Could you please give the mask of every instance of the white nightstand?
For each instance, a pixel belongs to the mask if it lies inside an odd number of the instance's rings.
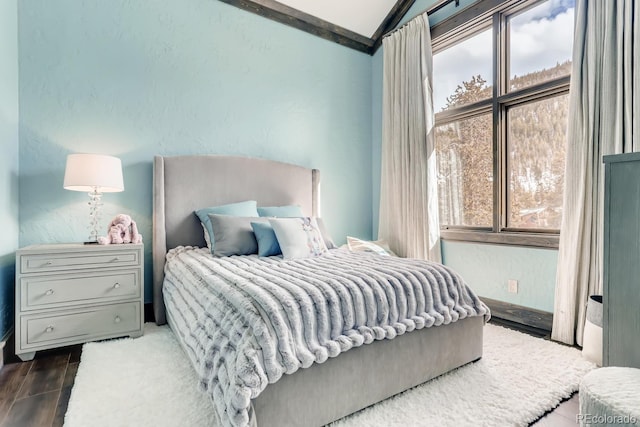
[[[23,360],[31,360],[39,350],[103,339],[127,336],[136,337],[143,334],[143,269],[143,244],[101,245],[63,244],[31,245],[16,251],[16,262],[15,353]]]

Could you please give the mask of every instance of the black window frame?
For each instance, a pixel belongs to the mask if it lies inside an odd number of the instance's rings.
[[[507,113],[509,108],[535,102],[569,93],[570,76],[565,76],[517,90],[509,91],[509,41],[508,18],[543,3],[547,0],[481,0],[441,23],[431,28],[433,55],[489,28],[493,29],[492,34],[493,50],[492,97],[475,103],[449,109],[435,114],[435,126],[441,125],[482,114],[491,114],[493,125],[492,145],[493,167],[493,223],[490,228],[450,225],[441,225],[441,239],[460,241],[551,248],[558,248],[560,230],[540,229],[520,229],[507,227],[508,203],[507,194],[509,183],[507,164],[508,151],[507,130]]]

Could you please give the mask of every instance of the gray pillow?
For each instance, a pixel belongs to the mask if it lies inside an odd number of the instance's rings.
[[[198,216],[204,230],[204,234],[205,242],[213,255],[214,252],[215,241],[208,214],[215,214],[237,216],[251,216],[258,217],[257,205],[257,201],[244,201],[230,204],[212,207],[202,208],[193,212]]]
[[[268,218],[250,217],[242,217],[214,214],[208,214],[215,239],[214,256],[249,255],[258,253],[258,245],[250,222],[268,222]]]
[[[315,218],[304,217],[302,218],[282,218],[268,219],[275,233],[284,258],[286,259],[307,258],[321,255],[327,252],[327,248]]]

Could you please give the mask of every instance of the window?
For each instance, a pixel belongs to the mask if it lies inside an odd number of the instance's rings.
[[[560,230],[564,177],[566,130],[568,106],[568,95],[564,94],[536,102],[515,106],[507,110],[507,136],[508,146],[507,169],[508,176],[507,207],[507,229],[541,229]]]
[[[539,246],[556,246],[561,222],[568,112],[568,97],[574,22],[574,0],[510,0],[482,15],[463,20],[470,23],[434,36],[433,78],[440,220],[443,238]]]
[[[486,228],[492,228],[493,171],[491,128],[491,114],[486,114],[479,115],[440,125],[435,128],[436,139],[438,146],[437,158],[438,172],[440,222],[454,226],[464,226]]]

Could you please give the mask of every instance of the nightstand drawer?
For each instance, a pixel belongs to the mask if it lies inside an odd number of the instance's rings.
[[[80,243],[60,243],[56,244],[37,244],[24,247],[16,251],[15,298],[15,353],[23,360],[32,360],[37,351],[96,340],[126,336],[137,337],[143,334],[144,278],[144,246],[140,244],[104,245],[87,245]]]
[[[22,255],[20,258],[20,265],[21,273],[31,273],[75,269],[105,267],[132,266],[136,266],[140,264],[139,251],[123,249],[113,253],[107,251],[91,253],[84,252],[53,254],[44,254]]]
[[[28,315],[21,318],[22,348],[27,349],[31,346],[54,343],[58,345],[63,345],[67,342],[87,341],[93,339],[98,339],[103,336],[114,336],[141,329],[140,303],[134,302],[94,307],[81,310],[43,314]]]
[[[21,310],[25,311],[37,309],[60,307],[91,303],[102,303],[139,297],[140,293],[139,287],[141,282],[140,272],[137,268],[132,270],[124,270],[98,275],[94,273],[82,273],[41,276],[24,276],[20,279],[21,293]]]

